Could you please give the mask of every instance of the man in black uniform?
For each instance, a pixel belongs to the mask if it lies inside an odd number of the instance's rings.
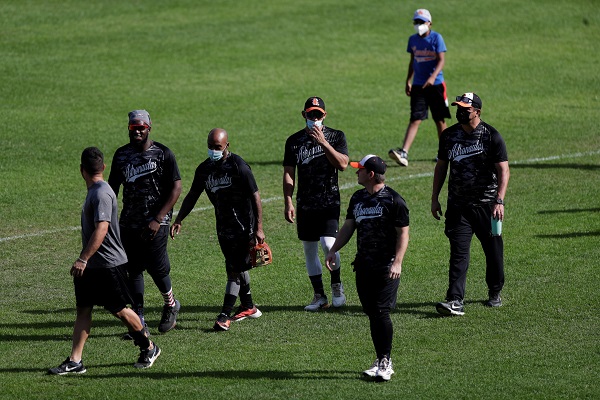
[[[351,238],[357,229],[357,252],[353,264],[356,275],[356,287],[364,312],[369,316],[371,335],[377,358],[371,367],[362,373],[366,376],[382,381],[389,381],[393,373],[391,357],[393,329],[390,313],[395,304],[403,260],[409,241],[409,211],[404,200],[399,194],[384,183],[385,179],[386,164],[381,158],[373,155],[367,155],[359,162],[350,162],[351,167],[357,168],[358,183],[365,188],[354,193],[349,204],[345,221],[334,244],[327,255],[326,266],[331,269],[337,260],[336,254]]]
[[[213,327],[217,331],[229,331],[231,321],[239,321],[249,318],[258,318],[263,314],[255,305],[251,296],[249,271],[252,267],[250,256],[250,245],[264,243],[265,237],[262,226],[262,208],[259,190],[249,166],[241,157],[229,151],[228,133],[223,129],[215,128],[208,134],[208,158],[197,167],[192,185],[170,230],[172,239],[180,232],[183,220],[191,211],[204,190],[215,208],[216,228],[220,246],[225,258],[225,264],[228,277],[222,309]],[[234,315],[230,317],[239,295],[241,304]]]
[[[457,107],[456,115],[458,123],[450,127],[443,132],[439,142],[438,159],[434,173],[431,212],[436,219],[440,220],[442,209],[438,199],[450,165],[447,209],[445,216],[445,233],[450,242],[449,285],[446,296],[446,301],[437,304],[436,309],[441,315],[464,315],[464,301],[467,270],[469,266],[471,241],[474,233],[481,243],[486,259],[486,280],[489,298],[484,304],[489,307],[498,307],[502,305],[500,294],[504,284],[503,240],[501,235],[492,235],[492,218],[500,221],[504,220],[504,200],[510,175],[505,142],[497,130],[480,119],[482,104],[481,99],[474,93],[466,93],[459,97],[451,104]]]
[[[114,155],[108,182],[118,196],[120,186],[123,185],[123,208],[120,218],[122,239],[129,261],[127,266],[134,310],[139,316],[142,323],[147,331],[144,316],[144,283],[143,270],[147,271],[163,296],[164,304],[161,320],[158,329],[162,333],[167,332],[175,327],[180,304],[174,297],[170,275],[170,264],[167,249],[169,226],[172,216],[172,210],[181,192],[181,179],[175,157],[171,150],[162,144],[149,139],[152,124],[148,112],[144,110],[134,110],[129,113],[129,133],[130,143],[117,149]]]
[[[61,364],[49,370],[49,374],[61,375],[72,374],[81,374],[86,372],[82,359],[83,349],[91,330],[93,305],[101,305],[127,326],[135,343],[140,349],[139,361],[133,365],[137,368],[150,368],[161,352],[160,348],[149,340],[136,313],[126,306],[131,300],[127,287],[124,266],[128,260],[120,238],[116,195],[109,185],[103,180],[103,172],[105,168],[103,153],[97,148],[91,147],[82,151],[80,171],[87,187],[87,195],[82,210],[81,219],[83,248],[79,256],[70,269],[70,273],[73,277],[76,298],[77,314],[73,330],[71,355]]]
[[[314,295],[311,303],[304,309],[308,311],[316,311],[330,307],[323,287],[322,276],[322,266],[319,256],[319,242],[326,255],[333,244],[339,226],[340,206],[340,197],[338,183],[338,171],[346,169],[349,161],[345,134],[341,131],[324,126],[323,121],[327,115],[323,100],[318,97],[310,97],[305,103],[302,113],[306,126],[288,138],[285,145],[283,187],[285,205],[284,218],[292,224],[297,219],[297,234],[303,244],[307,271],[313,287]],[[344,306],[346,299],[340,276],[340,263],[338,259],[331,273],[332,301],[334,307]],[[298,174],[297,208],[295,210],[292,199],[296,180],[296,169]]]

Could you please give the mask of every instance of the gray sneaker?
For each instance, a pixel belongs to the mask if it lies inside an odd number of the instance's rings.
[[[395,148],[397,149],[390,149],[388,153],[389,156],[397,163],[401,166],[408,166],[408,157],[407,153],[404,149],[400,148]]]
[[[464,307],[462,301],[458,300],[451,300],[446,302],[441,302],[436,305],[436,309],[439,314],[447,316],[452,315],[464,315]]]
[[[392,361],[386,357],[383,357],[380,361],[375,377],[376,381],[389,381],[393,373],[394,375],[394,371],[392,368]]]
[[[379,359],[376,359],[370,368],[364,371],[363,372],[363,376],[373,378],[375,377],[379,368]]]
[[[495,294],[490,294],[489,297],[488,301],[487,301],[483,304],[488,307],[498,307],[502,306],[502,301],[500,295],[500,293],[493,293]]]
[[[304,311],[309,311],[314,312],[319,310],[320,309],[326,309],[330,307],[330,306],[327,300],[327,297],[315,293],[312,302],[304,308],[306,310]]]
[[[339,283],[335,283],[331,285],[332,291],[332,303],[335,308],[342,307],[346,302],[346,297],[344,293],[344,288],[342,283],[341,282]]]

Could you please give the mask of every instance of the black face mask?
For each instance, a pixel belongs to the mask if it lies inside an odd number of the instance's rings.
[[[457,121],[461,124],[467,125],[469,124],[471,119],[470,116],[470,112],[464,109],[459,108],[456,112],[456,117]]]

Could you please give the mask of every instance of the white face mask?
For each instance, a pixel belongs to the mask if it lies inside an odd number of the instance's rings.
[[[223,151],[208,149],[208,157],[213,161],[219,161],[223,156]]]
[[[415,25],[414,28],[420,37],[421,36],[425,35],[429,30],[429,26],[426,24],[421,24],[419,25]]]
[[[324,121],[320,120],[315,121],[308,119],[306,121],[307,126],[309,129],[313,129],[315,127],[321,127],[323,126],[323,122]]]

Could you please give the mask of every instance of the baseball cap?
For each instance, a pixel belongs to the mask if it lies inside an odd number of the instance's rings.
[[[319,110],[324,113],[325,113],[325,105],[323,100],[319,97],[311,97],[306,100],[304,107],[304,111],[307,112],[314,110]]]
[[[472,92],[468,92],[456,97],[456,101],[451,103],[452,106],[458,105],[462,107],[473,107],[477,109],[482,109],[482,102],[478,95]]]
[[[373,172],[379,174],[385,174],[386,168],[387,168],[385,162],[379,157],[373,154],[369,154],[364,157],[360,162],[350,162],[350,165],[354,168],[361,169],[365,169]]]
[[[130,112],[129,113],[129,121],[130,125],[133,121],[141,121],[149,126],[151,126],[151,120],[149,114],[146,110],[135,110]]]
[[[430,22],[432,21],[430,12],[426,9],[419,9],[415,11],[413,18],[413,20],[422,20],[426,22]]]

